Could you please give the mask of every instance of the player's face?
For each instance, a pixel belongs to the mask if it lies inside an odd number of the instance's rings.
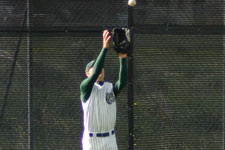
[[[104,68],[103,68],[101,73],[99,75],[96,81],[104,81]]]
[[[96,81],[104,81],[104,77],[105,73],[104,72],[104,68],[103,68],[101,73],[99,75]],[[90,68],[86,74],[88,78],[89,77],[93,74],[93,68]]]

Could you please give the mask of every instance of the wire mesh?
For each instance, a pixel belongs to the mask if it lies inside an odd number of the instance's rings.
[[[142,24],[140,25],[147,24],[161,24],[184,25],[223,25],[223,1],[219,0],[139,0],[138,3],[137,7],[133,8],[135,9],[134,18],[136,24]]]
[[[49,1],[41,0],[34,0],[31,5],[32,11],[33,12],[32,19],[32,26],[40,27],[43,26],[51,27],[58,26],[122,26],[127,23],[128,14],[127,9],[126,0],[116,0],[112,1],[108,0],[104,1],[95,0],[93,1],[84,1],[78,0],[80,1],[68,0],[64,1],[60,0],[47,0]]]
[[[14,27],[22,26],[23,24],[24,14],[26,6],[26,0],[21,0],[17,1],[11,0],[1,0],[0,3],[0,25],[1,29],[4,29],[4,27],[11,27],[9,28],[14,29]]]
[[[27,100],[26,102],[27,96],[27,65],[26,56],[27,52],[26,47],[26,39],[24,36],[20,37],[18,33],[10,33],[12,34],[7,33],[7,37],[5,34],[1,33],[0,42],[1,40],[0,53],[0,73],[1,71],[0,78],[0,93],[1,97],[0,102],[1,110],[0,131],[0,149],[12,149],[16,148],[21,149],[25,149],[27,146]],[[16,48],[20,39],[21,41],[20,50],[18,54],[14,69],[13,68],[13,63],[15,56]],[[9,90],[7,90],[9,83],[10,78],[11,78],[12,82],[11,82]],[[12,69],[14,70],[13,78],[9,76],[11,75]],[[8,95],[6,100],[5,98],[7,93]],[[2,106],[5,105],[5,108]]]
[[[199,149],[204,148],[215,149],[223,149],[223,81],[223,59],[222,36],[185,36],[181,35],[177,36],[165,35],[149,35],[137,34],[135,37],[134,70],[135,74],[134,83],[134,94],[135,98],[134,109],[134,121],[135,149],[157,150],[164,149]],[[208,45],[204,43],[208,40],[213,41],[217,41]],[[164,41],[159,43],[159,38]],[[202,48],[198,45],[205,45]],[[184,43],[188,42],[188,47]]]

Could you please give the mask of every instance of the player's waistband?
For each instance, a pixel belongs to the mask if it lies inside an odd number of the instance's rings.
[[[91,132],[89,133],[89,137],[107,137],[115,134],[115,132],[116,131],[112,130],[109,132],[99,133],[95,133]]]

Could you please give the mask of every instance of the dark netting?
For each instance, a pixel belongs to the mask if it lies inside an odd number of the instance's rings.
[[[157,150],[166,149],[199,149],[203,148],[216,149],[223,149],[223,81],[223,59],[222,36],[188,36],[178,35],[174,36],[168,35],[149,35],[137,34],[134,38],[135,43],[134,60],[134,95],[135,99],[134,108],[134,121],[135,149]]]
[[[199,149],[220,150],[224,149],[223,123],[224,107],[224,83],[223,24],[224,5],[222,0],[137,0],[137,5],[132,9],[128,9],[127,0],[11,0],[0,0],[0,114],[0,149],[32,149],[77,150],[81,149],[81,140],[83,127],[82,112],[79,87],[81,82],[85,77],[84,70],[87,62],[97,57],[101,49],[102,43],[102,30],[106,28],[111,29],[116,26],[128,26],[128,22],[134,21],[133,59],[129,58],[129,62],[133,62],[129,69],[134,72],[134,77],[118,97],[118,107],[116,129],[117,142],[120,150],[132,149],[143,150],[192,150]],[[118,79],[119,65],[118,57],[111,47],[106,57],[105,65],[106,81],[114,82]],[[129,106],[128,101],[132,101],[132,94],[135,102]],[[29,50],[32,50],[32,58],[29,59]],[[32,104],[29,108],[30,100]]]
[[[77,0],[79,1],[71,0],[64,0],[66,1],[58,0],[33,0],[31,4],[32,12],[33,13],[32,18],[32,26],[37,27],[43,27],[48,26],[46,27],[61,26],[70,26],[68,27],[75,26],[102,26],[100,27],[109,26],[123,26],[127,23],[128,13],[127,9],[126,0],[103,0],[105,1],[99,0],[91,0],[93,1],[85,0]]]
[[[184,25],[223,25],[223,1],[221,0],[140,0],[135,8],[134,19],[136,24],[142,25],[145,24],[161,24]]]
[[[160,0],[156,1],[143,1],[134,9],[134,19],[137,26],[136,31],[144,34],[134,34],[134,118],[134,145],[135,149],[157,150],[166,149],[223,149],[223,108],[223,62],[223,32],[220,27],[223,23],[223,5],[222,1],[179,1]],[[219,35],[215,35],[215,30]]]
[[[26,4],[26,0],[17,0],[19,1],[11,0],[1,0],[0,3],[0,25],[1,29],[4,29],[4,27],[11,27],[11,29],[15,29],[16,26],[22,26],[25,12]]]
[[[27,117],[27,90],[28,86],[27,77],[27,64],[26,57],[27,59],[26,36],[21,36],[16,33],[1,33],[0,36],[0,79],[0,149],[13,149],[17,148],[19,149],[23,149],[27,148]],[[20,47],[18,51],[17,47]]]

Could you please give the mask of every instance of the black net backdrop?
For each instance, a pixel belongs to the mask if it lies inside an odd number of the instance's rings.
[[[135,22],[135,24],[139,24],[141,25],[146,24],[150,24],[152,25],[157,24],[157,25],[161,24],[184,25],[223,25],[223,1],[221,0],[140,0],[135,8],[134,18]]]
[[[0,24],[1,30],[4,30],[7,26],[8,28],[6,29],[12,29],[12,30],[18,27],[23,25],[23,21],[26,7],[26,0],[17,0],[19,1],[11,0],[1,0],[0,3]]]
[[[0,149],[13,149],[17,148],[19,149],[23,149],[27,148],[27,136],[28,138],[27,131],[27,93],[28,86],[27,77],[27,54],[26,39],[24,35],[22,37],[15,33],[0,33],[0,75],[0,107],[1,111],[0,124]],[[16,62],[13,68],[13,62],[15,59],[15,54],[17,50],[16,47],[21,39],[21,44],[19,52],[17,56]],[[14,76],[10,77],[11,71],[14,70]],[[10,78],[13,79],[10,85]],[[6,89],[10,86],[9,90]],[[5,98],[8,93],[7,99]],[[3,109],[3,104],[5,106]]]
[[[32,26],[37,29],[40,27],[49,28],[57,26],[58,27],[79,27],[88,26],[86,27],[94,26],[98,26],[102,27],[109,26],[123,26],[127,24],[128,13],[127,9],[126,0],[103,0],[105,1],[97,0],[92,1],[88,0],[76,0],[78,1],[71,0],[64,0],[66,1],[58,0],[47,0],[49,1],[41,0],[33,0],[31,4],[32,12],[33,13],[32,18]]]
[[[137,0],[137,5],[133,10],[135,30],[134,35],[134,77],[133,81],[134,87],[134,149],[142,150],[181,149],[223,149],[223,128],[224,102],[223,89],[224,85],[223,78],[224,67],[223,54],[223,32],[220,27],[223,23],[223,13],[224,6],[222,0]],[[0,149],[28,149],[28,122],[27,118],[28,87],[27,64],[29,63],[27,53],[28,49],[27,42],[31,41],[33,54],[32,72],[32,86],[33,90],[32,99],[33,103],[32,107],[33,141],[34,149],[81,149],[82,121],[82,112],[80,100],[79,83],[85,78],[84,71],[86,63],[97,57],[101,47],[101,30],[105,28],[111,28],[115,26],[127,26],[128,18],[127,0],[63,0],[47,0],[32,0],[28,1],[0,0],[0,43],[0,65],[1,75],[0,82],[1,108],[4,103],[4,98],[18,41],[22,39],[12,82],[3,117],[0,121]],[[128,149],[129,145],[127,86],[119,96],[118,104],[118,114],[116,128],[117,141],[119,149]],[[105,62],[106,80],[113,82],[118,78],[119,65],[117,55],[110,49]],[[27,40],[25,32],[21,37],[19,33],[23,24],[26,6],[30,6],[32,37]]]
[[[223,129],[222,125],[223,121],[223,81],[223,59],[222,36],[187,36],[179,35],[175,36],[167,35],[149,35],[137,34],[134,38],[135,43],[134,62],[135,66],[134,69],[135,74],[134,81],[134,121],[135,149],[148,149],[152,150],[159,149],[199,149],[203,148],[216,149],[223,149]]]

